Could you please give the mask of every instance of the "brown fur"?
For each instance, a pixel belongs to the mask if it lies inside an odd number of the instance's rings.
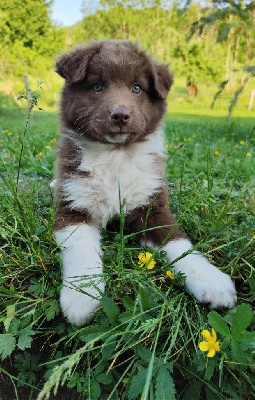
[[[166,65],[158,65],[134,44],[129,42],[100,41],[78,48],[60,57],[57,63],[57,71],[65,80],[61,101],[61,138],[59,144],[55,191],[56,201],[58,205],[55,224],[56,239],[62,251],[63,263],[63,284],[60,296],[60,302],[63,313],[71,323],[80,326],[86,324],[100,304],[99,298],[104,291],[103,268],[101,257],[100,232],[120,210],[120,200],[125,214],[126,229],[135,234],[140,239],[140,243],[154,249],[162,248],[166,253],[167,261],[173,264],[176,273],[180,272],[186,275],[185,286],[201,303],[210,303],[214,308],[234,306],[236,299],[235,289],[229,277],[218,270],[204,257],[192,249],[192,244],[177,224],[169,209],[168,198],[168,188],[165,183],[165,167],[163,151],[161,121],[166,109],[166,98],[172,83],[172,77]],[[79,289],[85,288],[86,294]]]
[[[187,238],[186,234],[182,232],[180,228],[177,224],[169,209],[167,188],[163,188],[161,192],[156,195],[151,201],[150,206],[140,207],[134,210],[127,218],[126,223],[129,229],[133,232],[141,232],[138,236],[139,239],[143,239],[144,242],[152,242],[154,245],[159,246],[164,242],[171,240],[182,238]]]
[[[132,116],[129,126],[123,127],[122,132],[133,131],[130,143],[142,138],[155,130],[166,109],[166,97],[172,83],[172,78],[166,66],[154,64],[146,54],[138,50],[137,46],[130,42],[120,42],[102,41],[74,50],[70,54],[62,56],[57,63],[57,72],[67,80],[62,93],[61,108],[61,118],[63,126],[73,130],[80,136],[84,135],[92,140],[105,141],[102,136],[102,132],[108,131],[113,132],[119,132],[119,126],[112,126],[112,122],[108,115],[114,108],[116,104],[121,104],[125,98],[125,107],[130,109]],[[131,85],[138,80],[146,96],[134,96],[127,88],[127,82]],[[100,102],[100,93],[94,93],[91,88],[95,82],[105,83],[108,92],[104,94],[104,100]],[[98,109],[93,109],[96,100]],[[143,121],[140,120],[142,114]]]
[[[58,204],[55,226],[56,230],[61,229],[68,225],[91,222],[90,213],[86,210],[80,212],[70,209],[68,202],[63,199],[61,185],[66,178],[75,177],[86,174],[78,169],[81,158],[81,150],[75,141],[78,137],[80,142],[83,137],[91,141],[107,143],[103,134],[109,131],[112,135],[120,133],[131,132],[130,139],[124,144],[127,148],[132,143],[142,141],[157,129],[166,109],[166,97],[174,80],[165,65],[159,65],[152,61],[145,52],[139,50],[136,44],[129,42],[100,41],[75,49],[59,58],[56,65],[56,70],[65,80],[61,101],[61,115],[62,135],[59,145],[59,153],[57,169],[57,183],[55,193]],[[127,216],[127,225],[131,231],[136,232],[161,226],[167,226],[163,228],[153,229],[139,235],[143,239],[150,241],[157,245],[161,244],[164,239],[186,238],[186,236],[177,225],[168,207],[168,195],[166,187],[152,199],[152,206],[139,207]],[[115,109],[115,104],[129,112],[128,122],[118,125],[111,116]],[[139,83],[143,91],[143,96],[133,94],[127,87],[131,87],[135,82]],[[106,89],[101,101],[101,93],[96,93],[91,89],[96,82],[102,83]],[[123,145],[116,143],[116,148]],[[162,160],[158,161],[163,165]]]

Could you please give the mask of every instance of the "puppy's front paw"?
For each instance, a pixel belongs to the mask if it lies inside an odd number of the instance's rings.
[[[230,308],[234,306],[237,299],[237,295],[234,285],[229,276],[222,272],[216,267],[210,263],[207,259],[198,252],[189,252],[192,250],[192,243],[187,239],[181,239],[168,242],[163,248],[167,253],[169,260],[180,259],[173,264],[176,273],[181,272],[186,276],[185,285],[188,291],[201,303],[209,303],[212,308]],[[185,256],[186,251],[190,253]]]
[[[93,287],[86,288],[83,290],[91,295],[84,294],[75,287],[71,287],[63,286],[61,290],[60,299],[61,308],[64,315],[70,323],[78,327],[82,326],[86,324],[93,318],[95,310],[100,307],[100,296],[99,291],[102,292],[104,291],[104,286],[103,282],[99,282],[97,286],[99,290]]]
[[[185,285],[190,293],[192,293],[199,302],[204,303],[209,303],[211,308],[230,308],[235,305],[237,298],[236,290],[232,281],[229,276],[222,272],[203,258],[197,259],[197,264],[192,266],[186,270],[186,278]]]

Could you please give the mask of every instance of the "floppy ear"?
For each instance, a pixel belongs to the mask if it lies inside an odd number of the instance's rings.
[[[71,51],[70,53],[64,54],[57,60],[56,65],[56,72],[62,77],[71,83],[76,83],[81,81],[85,78],[87,69],[89,62],[95,53],[96,54],[101,49],[102,45],[101,43],[97,43],[86,46],[79,47]]]
[[[156,65],[154,71],[154,89],[159,98],[164,99],[166,99],[168,93],[173,83],[173,76],[169,71],[167,65],[161,64],[163,65]]]

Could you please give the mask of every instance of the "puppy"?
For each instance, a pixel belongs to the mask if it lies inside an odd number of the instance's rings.
[[[165,180],[163,135],[160,124],[167,107],[166,98],[172,84],[173,79],[166,66],[155,63],[144,51],[140,51],[137,45],[128,41],[106,41],[93,42],[86,46],[77,48],[59,58],[56,65],[56,71],[65,81],[61,99],[61,137],[58,149],[55,195],[57,206],[55,232],[57,242],[62,250],[63,262],[63,285],[60,298],[61,307],[64,315],[70,323],[79,326],[86,324],[100,304],[100,298],[104,291],[103,270],[101,258],[100,232],[115,215],[120,213],[120,201],[124,206],[126,225],[131,232],[136,232],[141,244],[156,249],[163,243],[162,249],[166,252],[169,262],[174,262],[174,271],[185,273],[186,279],[185,284],[187,289],[199,302],[209,303],[212,308],[234,306],[236,299],[236,292],[230,277],[219,270],[197,251],[192,251],[192,243],[177,225],[169,209],[168,202],[168,192]]]

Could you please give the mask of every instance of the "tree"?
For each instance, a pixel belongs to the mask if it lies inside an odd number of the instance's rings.
[[[245,67],[247,67],[248,59],[248,54],[255,51],[254,29],[255,11],[255,1],[233,0],[225,1],[217,0],[213,0],[211,6],[205,9],[204,15],[197,21],[193,22],[188,37],[189,40],[197,31],[201,35],[206,29],[216,25],[218,32],[216,40],[219,44],[219,42],[227,41],[225,64],[225,72],[227,84],[227,89],[229,90],[231,86],[231,68],[237,69],[238,56],[240,45],[246,47],[245,52],[246,56]],[[245,37],[245,42],[240,41]]]
[[[36,63],[51,65],[51,57],[59,51],[63,43],[63,38],[57,29],[57,27],[52,25],[49,15],[52,1],[40,0],[23,0],[22,2],[18,0],[6,0],[1,2],[0,11],[1,20],[0,25],[0,36],[2,47],[1,61],[3,58],[4,51],[6,63],[2,63],[2,74],[12,71],[13,74],[24,75],[33,69]]]

